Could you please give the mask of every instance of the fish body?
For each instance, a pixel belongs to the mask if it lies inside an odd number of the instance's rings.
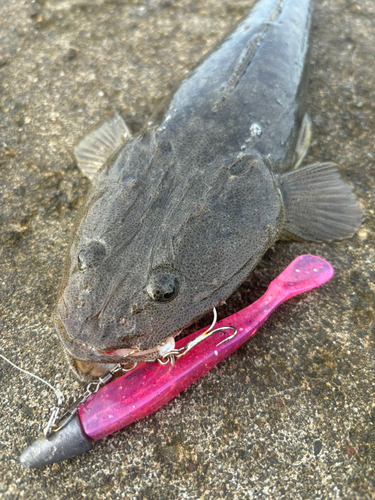
[[[56,329],[77,375],[83,379],[98,376],[102,364],[155,358],[164,339],[175,335],[231,294],[251,272],[266,250],[278,238],[330,241],[351,236],[359,226],[361,214],[351,187],[344,183],[333,164],[327,163],[298,168],[307,149],[311,123],[305,114],[306,77],[312,8],[311,0],[260,0],[234,30],[184,79],[167,106],[160,123],[146,127],[138,136],[131,137],[126,125],[118,115],[86,138],[76,149],[78,165],[93,182],[74,229],[55,317]]]

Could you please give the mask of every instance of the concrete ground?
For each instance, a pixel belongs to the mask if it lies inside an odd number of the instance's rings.
[[[375,103],[375,3],[371,0],[317,0],[313,25],[312,61],[308,108],[314,124],[314,138],[307,162],[333,160],[339,163],[352,182],[365,211],[363,227],[353,239],[333,244],[277,243],[267,253],[253,275],[219,311],[225,317],[261,296],[268,284],[296,255],[312,252],[330,261],[337,271],[334,278],[322,288],[291,300],[274,313],[254,339],[157,413],[97,443],[88,454],[38,470],[23,469],[18,462],[19,453],[38,436],[55,401],[52,391],[0,361],[0,499],[171,499],[262,498],[298,499],[375,498],[374,304],[375,284],[374,222]],[[4,0],[0,6],[0,332],[0,352],[22,366],[60,387],[68,398],[82,391],[67,371],[50,319],[55,304],[70,229],[89,183],[76,168],[71,149],[86,132],[118,109],[135,133],[146,122],[160,101],[221,36],[248,10],[248,0]]]

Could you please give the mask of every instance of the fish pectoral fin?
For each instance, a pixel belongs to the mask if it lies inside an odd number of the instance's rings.
[[[296,169],[300,166],[304,159],[310,146],[312,133],[312,122],[308,114],[305,113],[301,126],[297,141],[293,159],[293,165],[292,170]]]
[[[111,119],[105,122],[98,128],[84,138],[74,150],[75,156],[79,167],[83,174],[91,180],[102,165],[117,151],[119,147],[123,145],[126,140],[131,137],[131,133],[120,115],[117,112]]]
[[[298,239],[314,241],[328,241],[344,239],[350,237],[357,231],[361,224],[362,212],[357,199],[353,191],[352,185],[344,182],[338,169],[334,163],[315,163],[284,174],[279,176],[281,192],[283,197],[286,221],[284,227],[279,237],[283,239]]]

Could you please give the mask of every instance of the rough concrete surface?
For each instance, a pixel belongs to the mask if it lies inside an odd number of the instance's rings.
[[[267,253],[253,275],[219,311],[222,318],[258,298],[269,283],[297,254],[314,253],[332,262],[337,275],[322,288],[293,299],[278,309],[254,338],[231,357],[157,413],[95,444],[90,452],[66,462],[35,470],[22,469],[18,461],[19,453],[38,436],[55,401],[52,391],[0,361],[0,499],[156,499],[277,498],[298,499],[375,498],[374,304],[375,284],[374,223],[375,99],[375,3],[371,0],[317,0],[313,24],[311,70],[308,109],[314,124],[314,139],[306,162],[333,160],[339,163],[352,182],[365,211],[363,227],[351,240],[331,244],[277,243]],[[60,387],[68,398],[82,391],[67,371],[51,322],[70,229],[88,184],[75,165],[72,150],[79,139],[117,109],[136,133],[162,99],[225,31],[248,10],[248,0],[3,0],[0,5],[0,269],[0,352],[22,366]]]

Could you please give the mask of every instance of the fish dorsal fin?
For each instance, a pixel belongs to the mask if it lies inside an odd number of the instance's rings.
[[[111,119],[105,122],[97,129],[85,137],[74,150],[75,156],[79,167],[83,174],[91,180],[99,169],[118,149],[131,135],[129,130],[121,116],[116,113]]]

